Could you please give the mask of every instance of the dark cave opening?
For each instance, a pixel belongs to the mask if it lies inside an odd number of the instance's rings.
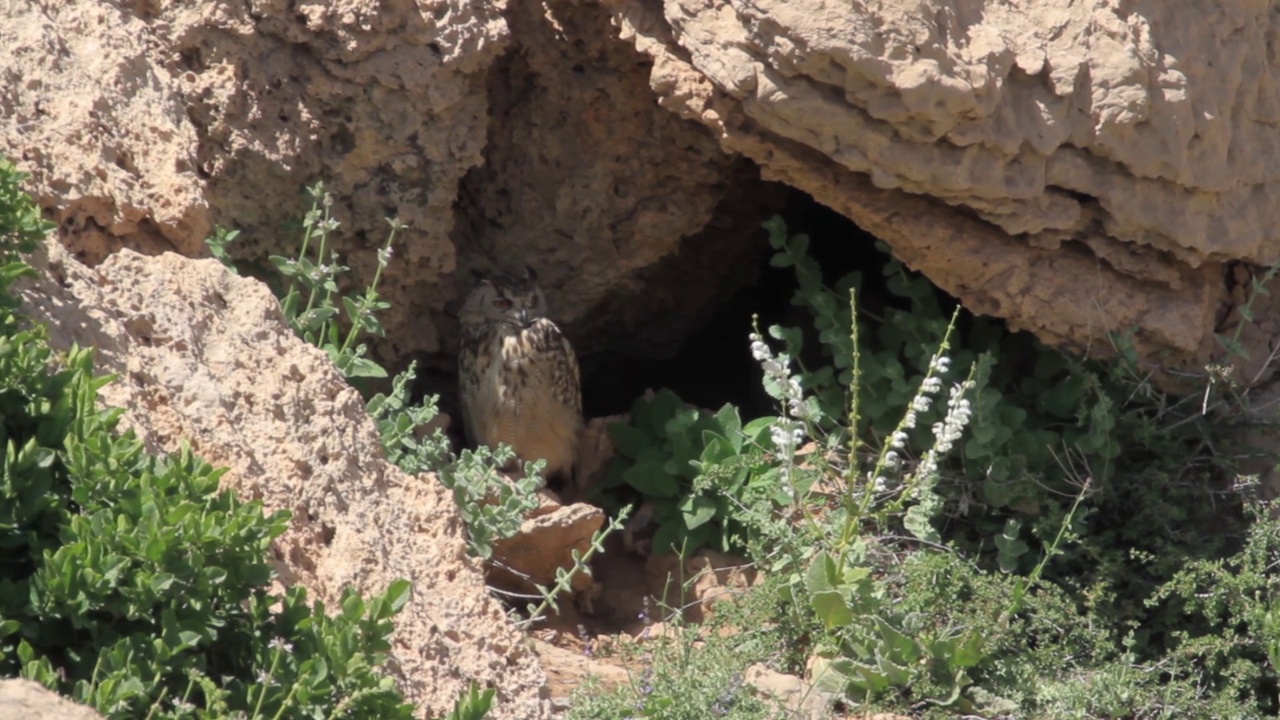
[[[768,234],[762,227],[747,240],[765,246],[754,279],[720,303],[702,326],[690,334],[674,354],[665,358],[641,358],[606,351],[582,358],[584,415],[589,418],[626,413],[646,389],[670,388],[688,403],[713,410],[729,402],[739,407],[746,418],[774,413],[773,403],[761,390],[761,370],[748,350],[753,314],[762,332],[774,324],[811,328],[809,310],[791,303],[798,283],[791,268],[776,268],[769,263],[775,252],[768,245]],[[884,306],[888,295],[883,269],[890,257],[876,247],[876,238],[850,220],[798,190],[788,188],[781,214],[789,235],[806,234],[810,236],[809,254],[820,264],[827,284],[854,270],[863,272],[860,300],[868,306]]]

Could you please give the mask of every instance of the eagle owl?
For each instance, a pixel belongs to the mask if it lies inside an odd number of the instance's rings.
[[[459,378],[463,420],[469,443],[494,447],[501,443],[509,444],[521,461],[546,460],[543,481],[553,478],[566,486],[571,483],[582,423],[580,372],[574,350],[556,325],[546,317],[546,301],[531,267],[519,276],[496,276],[478,279],[463,304],[459,317],[462,334],[459,356]]]

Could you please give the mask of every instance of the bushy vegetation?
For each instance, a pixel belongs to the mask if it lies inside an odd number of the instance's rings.
[[[152,457],[132,432],[118,432],[121,410],[99,410],[96,393],[111,379],[94,375],[90,350],[75,347],[63,356],[50,350],[43,329],[22,317],[11,284],[32,270],[18,258],[50,229],[19,185],[25,176],[0,161],[0,445],[5,453],[0,461],[0,677],[24,675],[114,718],[412,718],[412,709],[379,668],[387,656],[393,617],[409,597],[409,583],[397,580],[382,594],[367,600],[348,588],[335,609],[308,601],[305,589],[291,588],[280,597],[269,592],[268,547],[287,528],[288,512],[264,515],[260,502],[243,503],[217,487],[222,473],[185,450],[173,456]],[[450,720],[477,720],[484,715],[494,694],[473,689],[457,706]]]
[[[1068,718],[1250,718],[1280,715],[1280,613],[1274,596],[1280,537],[1275,505],[1250,497],[1233,464],[1232,431],[1244,415],[1227,371],[1214,368],[1203,391],[1182,397],[1162,392],[1139,369],[1120,334],[1108,362],[1070,357],[966,312],[898,262],[886,263],[887,303],[860,303],[861,276],[828,277],[807,252],[808,240],[769,223],[777,267],[794,269],[797,304],[811,311],[811,325],[757,329],[742,345],[758,362],[776,414],[752,419],[730,404],[713,412],[688,406],[668,390],[636,402],[628,423],[610,428],[619,452],[599,499],[621,516],[634,500],[650,503],[657,529],[654,552],[711,547],[743,553],[765,573],[766,582],[704,629],[682,623],[678,607],[658,610],[674,632],[629,646],[632,682],[620,688],[587,687],[569,714],[581,718],[776,717],[780,711],[743,682],[745,667],[754,661],[810,677],[846,705],[931,717]],[[90,353],[53,354],[6,289],[27,270],[15,255],[48,230],[9,166],[0,164],[0,438],[6,443],[0,497],[0,675],[23,674],[117,717],[408,717],[410,710],[376,668],[385,657],[390,619],[409,594],[404,582],[367,601],[349,592],[332,618],[297,589],[273,598],[264,552],[288,520],[216,490],[219,473],[188,453],[151,458],[132,435],[115,430],[119,412],[98,410]],[[436,471],[458,500],[478,556],[515,530],[532,503],[536,464],[514,486],[496,470],[511,458],[509,449],[454,452],[441,431],[421,432],[436,414],[436,398],[410,399],[411,368],[368,401],[390,459],[408,472]],[[377,284],[400,226],[394,222],[372,283],[362,294],[343,297],[328,234],[336,229],[323,188],[315,187],[298,258],[275,258],[283,306],[297,333],[323,348],[354,383],[387,377],[359,341],[379,333]],[[482,717],[493,695],[475,690],[454,711],[457,719]],[[537,618],[569,584],[567,571],[529,615]],[[219,232],[210,244],[221,257],[235,233]]]
[[[768,626],[788,639],[788,651],[736,656],[729,664],[763,659],[800,673],[807,661],[820,686],[851,704],[933,717],[1264,717],[1280,712],[1276,656],[1280,632],[1273,593],[1280,535],[1274,509],[1241,491],[1257,483],[1236,476],[1231,438],[1245,411],[1221,369],[1205,376],[1214,391],[1179,397],[1161,391],[1140,373],[1121,335],[1108,362],[1073,358],[963,312],[924,280],[892,260],[884,268],[891,299],[872,313],[855,302],[860,275],[829,278],[807,252],[808,237],[791,236],[777,219],[768,224],[776,266],[795,269],[795,302],[811,312],[812,327],[772,327],[747,339],[779,413],[747,422],[729,405],[715,413],[689,408],[668,390],[637,404],[628,424],[612,428],[620,453],[604,491],[605,503],[636,495],[656,506],[664,546],[689,550],[705,545],[742,551],[771,576],[766,590],[777,602]],[[688,693],[691,678],[671,694]]]

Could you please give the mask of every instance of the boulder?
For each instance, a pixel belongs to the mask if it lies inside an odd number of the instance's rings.
[[[413,582],[412,597],[397,617],[389,666],[407,700],[416,704],[421,717],[442,717],[473,682],[499,690],[491,718],[546,718],[550,711],[544,670],[501,604],[488,593],[480,561],[468,554],[462,519],[451,495],[434,475],[409,476],[386,461],[379,434],[358,393],[348,385],[323,352],[299,340],[285,322],[277,301],[259,281],[234,275],[215,260],[193,260],[171,253],[149,258],[125,248],[94,267],[85,266],[53,239],[32,260],[40,277],[23,285],[24,313],[48,326],[52,347],[66,351],[73,343],[96,348],[97,371],[117,377],[99,393],[105,404],[126,409],[121,425],[136,432],[152,452],[174,452],[185,442],[212,464],[231,468],[221,483],[244,499],[260,499],[268,513],[283,509],[292,512],[291,528],[272,546],[281,583],[307,587],[310,598],[336,608],[343,588],[353,586],[369,597],[401,577]]]

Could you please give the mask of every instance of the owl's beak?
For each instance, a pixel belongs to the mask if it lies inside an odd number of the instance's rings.
[[[532,320],[527,308],[521,308],[516,315],[516,320],[522,328],[526,328],[530,326]]]

